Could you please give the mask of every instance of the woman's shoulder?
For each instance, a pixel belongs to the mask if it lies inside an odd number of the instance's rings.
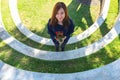
[[[74,25],[74,23],[72,19],[70,18],[69,17],[70,25]]]
[[[48,24],[47,22],[48,27],[52,25],[50,25],[51,17],[49,20],[48,18]]]
[[[71,23],[73,21],[70,17],[69,20]]]

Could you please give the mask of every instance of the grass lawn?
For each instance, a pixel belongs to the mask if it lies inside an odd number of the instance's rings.
[[[64,61],[46,61],[33,58],[26,56],[12,49],[1,40],[0,41],[0,60],[1,60],[15,67],[27,70],[41,72],[60,73],[68,73],[85,71],[91,69],[97,68],[105,65],[114,61],[120,57],[120,49],[120,34],[115,40],[104,48],[94,54],[84,57],[72,60]],[[66,46],[66,50],[76,49],[87,45],[92,43],[96,41],[105,35],[112,27],[114,23],[117,16],[118,10],[118,2],[115,0],[111,0],[110,10],[109,11],[108,16],[106,20],[102,26],[95,32],[89,37],[81,41],[74,44],[68,45]],[[8,6],[8,0],[1,1],[2,9],[2,18],[6,28],[9,33],[17,39],[22,42],[30,46],[34,46],[33,47],[45,50],[49,50],[54,51],[54,47],[52,46],[48,46],[39,44],[30,40],[20,33],[14,24],[11,18],[11,17]],[[43,22],[43,24],[41,24],[42,20],[43,19],[39,19],[41,20],[38,25],[38,22],[34,28],[30,30],[32,31],[40,35],[41,35],[41,32],[38,31],[42,30],[41,31],[46,27],[43,26],[43,29],[41,28],[37,31],[37,26],[42,25],[40,26],[44,25],[47,22]],[[23,19],[22,20],[29,29],[31,24],[32,25],[36,24],[35,23],[34,21],[33,24],[31,19],[30,25],[28,25],[23,20],[26,18],[29,22],[29,18],[25,16],[26,14],[25,12],[24,15],[20,10],[20,15],[23,14]],[[75,31],[73,35],[73,36],[78,34],[80,33],[89,27],[87,23],[86,26],[83,30],[82,25],[80,26],[81,28]],[[91,16],[93,21],[97,18],[95,16]],[[44,35],[41,36],[48,37],[49,37],[48,34],[46,34]],[[21,7],[22,8],[18,3],[19,11]],[[49,15],[44,19],[47,20],[49,16]],[[86,20],[82,20],[84,21],[80,23],[82,23],[86,22]],[[51,3],[49,2],[45,4],[46,7],[48,3]],[[33,21],[37,18],[32,18],[33,20]],[[18,2],[21,1],[22,3],[22,0],[18,0]],[[68,7],[69,9],[69,6],[70,2],[69,1]],[[23,2],[26,1],[28,0],[23,0]],[[33,4],[38,4],[36,3],[31,3]],[[42,6],[43,6],[44,9],[44,5],[39,5]],[[29,5],[31,5],[27,3],[28,2],[25,2]],[[77,21],[76,20],[76,25],[77,25]],[[31,0],[30,0],[30,2],[33,1]],[[47,14],[50,12],[48,11],[49,12],[45,14]],[[31,14],[29,15],[32,15],[32,11]],[[92,11],[91,14],[93,14]],[[35,0],[38,1],[40,0]],[[66,1],[68,0],[63,0]],[[31,6],[26,6],[29,7]],[[78,28],[77,26],[75,27]],[[26,7],[25,9],[27,9]],[[44,1],[43,2],[44,4]],[[52,4],[52,1],[51,2]],[[117,5],[114,5],[115,4]],[[52,5],[51,6],[52,8]],[[27,10],[26,11],[27,13]],[[82,14],[81,15],[82,17]],[[74,16],[73,17],[74,19]]]
[[[118,10],[118,5],[114,5],[113,7],[113,3],[119,4],[117,3],[119,2],[112,0],[111,3],[110,8],[107,19],[106,20],[100,28],[90,36],[87,38],[83,40],[73,44],[67,45],[66,46],[66,50],[70,50],[77,49],[84,46],[88,45],[98,40],[106,34],[112,27],[114,23],[113,19],[114,20],[115,20],[117,16]],[[40,44],[37,43],[31,40],[26,37],[20,32],[19,31],[16,27],[15,24],[14,24],[12,19],[10,13],[8,5],[8,0],[4,0],[6,1],[2,1],[2,15],[3,21],[8,32],[17,39],[22,42],[26,44],[35,48],[42,49],[42,50],[55,51],[54,46],[48,46]],[[79,34],[79,32],[76,31],[74,33],[78,32],[77,33]],[[72,11],[71,14],[73,14]],[[80,11],[81,15],[82,15],[82,14]],[[35,18],[31,19],[34,21],[33,19]],[[77,25],[76,28],[78,28]],[[47,33],[46,37],[48,35]],[[26,9],[25,11],[27,11]],[[84,23],[83,21],[82,23]]]

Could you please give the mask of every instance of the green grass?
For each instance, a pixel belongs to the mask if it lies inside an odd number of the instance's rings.
[[[72,60],[64,61],[46,61],[33,58],[26,56],[18,52],[13,49],[12,49],[7,45],[0,40],[0,60],[1,60],[9,64],[18,68],[24,69],[27,70],[41,72],[58,73],[68,73],[79,72],[88,70],[100,67],[110,63],[114,61],[120,57],[120,45],[120,34],[115,40],[104,48],[94,54],[84,57]],[[115,21],[118,11],[118,5],[113,5],[119,3],[115,0],[112,0],[111,5],[108,16],[106,20],[103,25],[102,25],[100,29],[99,29],[89,37],[88,38],[81,41],[77,43],[71,45],[67,45],[66,48],[67,50],[74,49],[90,44],[95,41],[96,41],[107,33],[112,27]],[[20,33],[14,24],[11,18],[11,16],[8,7],[8,0],[1,1],[2,9],[2,15],[3,21],[8,32],[17,39],[26,44],[30,46],[35,46],[33,47],[39,48],[45,50],[53,50],[54,52],[54,47],[41,45],[40,43],[40,45],[30,40]]]
[[[111,4],[108,16],[106,20],[100,28],[101,29],[99,29],[90,36],[87,38],[82,40],[82,41],[72,44],[66,46],[66,50],[71,50],[80,48],[90,44],[96,41],[106,34],[112,27],[114,23],[115,18],[117,17],[118,7],[117,5],[115,6],[111,6],[113,5],[112,2],[116,3],[117,4],[117,1],[111,1]],[[55,51],[54,46],[48,46],[40,44],[37,43],[27,38],[22,34],[21,34],[17,28],[16,27],[12,20],[9,9],[10,8],[6,5],[8,5],[8,1],[7,0],[3,2],[2,0],[2,12],[3,16],[2,14],[3,21],[8,32],[17,39],[22,42],[26,44],[35,48],[42,49],[42,50]],[[48,35],[47,32],[46,35]],[[76,30],[75,33],[77,32]],[[73,6],[72,8],[74,8]],[[81,12],[83,12],[82,10]],[[84,24],[84,21],[83,22]]]
[[[88,38],[84,39],[81,41],[73,44],[67,45],[66,46],[66,50],[70,50],[77,49],[90,44],[98,40],[104,36],[112,27],[114,23],[113,19],[114,20],[115,20],[117,16],[118,9],[118,5],[114,5],[113,7],[113,2],[117,4],[118,4],[118,2],[113,0],[111,2],[111,4],[107,19],[106,20],[100,28],[101,29],[99,29],[90,36]],[[3,17],[2,15],[3,21],[8,32],[17,39],[22,42],[26,44],[35,48],[42,49],[42,50],[55,51],[54,46],[48,46],[40,44],[37,43],[29,39],[19,32],[19,31],[16,27],[12,20],[9,9],[7,5],[8,5],[8,1],[7,0],[3,2],[2,3],[2,11]],[[83,15],[81,12],[81,17]],[[76,33],[76,32],[78,33],[77,31],[73,32]],[[72,12],[69,14],[73,14]],[[74,17],[73,15],[73,19],[75,19]],[[70,8],[69,5],[68,8]],[[73,6],[72,8],[74,8]],[[80,11],[82,12],[84,11]]]

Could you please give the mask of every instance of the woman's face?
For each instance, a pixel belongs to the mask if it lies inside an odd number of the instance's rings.
[[[57,18],[58,22],[62,22],[65,17],[65,12],[63,8],[60,8],[57,13],[56,16],[56,20]]]

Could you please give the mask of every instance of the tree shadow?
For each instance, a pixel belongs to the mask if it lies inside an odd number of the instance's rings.
[[[100,11],[99,16],[100,14],[101,13],[104,6],[103,5],[105,1],[106,0],[100,0]]]
[[[86,64],[91,64],[89,66],[89,70],[90,68],[93,69],[104,66],[116,60],[117,59],[119,58],[115,57],[117,53],[118,54],[117,52],[115,55],[114,54],[113,55],[114,51],[113,49],[109,47],[110,48],[103,48],[100,50],[96,52],[95,53],[95,54],[90,55],[86,57],[88,63]],[[110,51],[112,52],[109,52]],[[111,53],[112,53],[112,54],[111,55]]]
[[[68,5],[67,9],[68,7],[68,12],[71,19],[72,17],[73,23],[74,21],[75,26],[78,26],[74,29],[76,30],[80,27],[83,31],[87,29],[86,25],[91,26],[93,23],[92,16],[91,18],[90,8],[91,0],[84,0],[86,1],[82,0],[72,0],[72,2]],[[83,19],[87,22],[85,23],[84,21],[83,23]]]
[[[67,6],[68,10],[68,13],[70,17],[73,21],[75,25],[76,26],[74,30],[77,30],[78,28],[82,29],[83,32],[85,30],[93,24],[93,22],[90,10],[91,2],[91,0],[72,0],[72,2]],[[47,27],[45,24],[45,28],[41,31],[43,32],[38,32],[34,31],[38,34],[43,34],[41,35],[47,38],[50,38],[50,36],[44,33],[47,32]],[[98,12],[101,12],[103,7],[104,0],[100,0],[100,11]]]
[[[15,28],[10,31],[8,29],[8,33],[20,42],[28,46],[39,49],[43,50],[54,51],[55,51],[54,46],[45,45],[45,44],[38,43],[30,39],[28,38],[30,37],[27,37],[23,34],[20,32],[16,26],[12,26]],[[31,35],[30,33],[29,35]]]
[[[120,41],[120,34],[118,36]]]
[[[100,27],[100,31],[103,38],[110,30],[108,27],[107,22],[106,24],[107,18]]]

